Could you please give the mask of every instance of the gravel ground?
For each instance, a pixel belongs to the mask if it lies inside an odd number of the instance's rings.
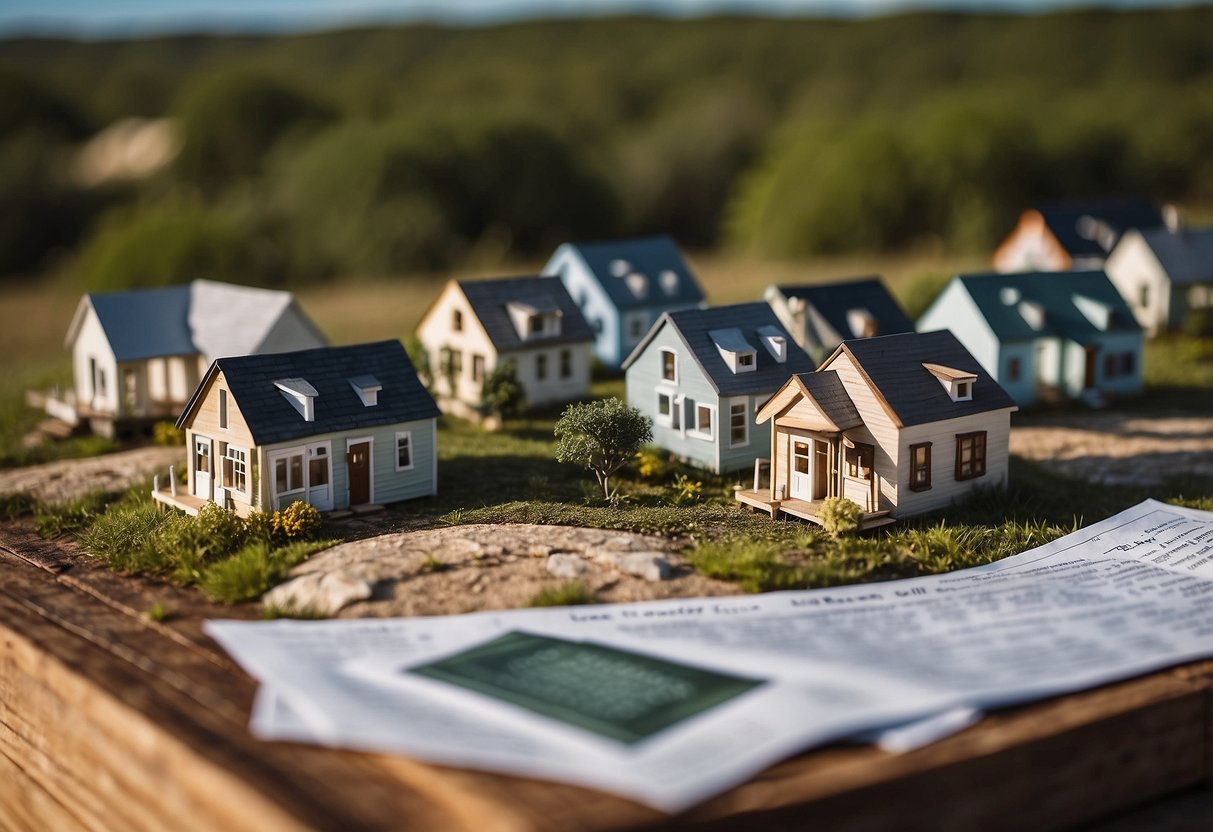
[[[122,491],[158,472],[166,479],[169,465],[183,466],[185,456],[183,448],[158,447],[145,447],[90,458],[63,460],[23,468],[0,470],[0,493],[27,492],[41,500],[52,502],[61,502],[77,498],[97,489],[112,492]]]

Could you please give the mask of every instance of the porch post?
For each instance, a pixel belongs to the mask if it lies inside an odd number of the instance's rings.
[[[777,438],[778,427],[776,418],[772,417],[771,424],[771,443],[770,466],[769,477],[770,497],[774,501],[776,493],[776,480],[777,462],[776,458]]]

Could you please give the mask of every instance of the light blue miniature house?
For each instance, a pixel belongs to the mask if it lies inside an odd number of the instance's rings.
[[[594,243],[565,243],[556,250],[543,270],[543,275],[558,275],[594,331],[594,356],[607,368],[617,370],[663,312],[698,307],[704,303],[704,294],[673,240],[665,235]]]
[[[950,329],[995,380],[1012,396],[1018,406],[1029,406],[1043,399],[1080,398],[1092,405],[1100,405],[1107,398],[1141,393],[1143,332],[1126,303],[1103,271],[965,275],[954,277],[917,322],[918,331]]]
[[[652,418],[654,443],[686,461],[717,473],[753,468],[756,458],[770,456],[770,424],[755,424],[756,410],[794,374],[810,372],[815,368],[809,356],[795,344],[768,304],[759,302],[703,309],[690,309],[663,313],[625,362],[627,402]]]

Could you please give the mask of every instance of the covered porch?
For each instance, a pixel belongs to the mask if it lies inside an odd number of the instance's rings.
[[[735,499],[744,506],[767,513],[774,519],[779,519],[781,515],[793,517],[822,525],[819,514],[825,498],[809,499],[787,496],[783,487],[775,488],[763,484],[763,470],[770,471],[770,459],[760,458],[755,461],[753,488],[737,488],[734,493]],[[860,529],[866,531],[896,522],[888,509],[878,509],[866,501],[859,504],[866,509],[860,521]]]

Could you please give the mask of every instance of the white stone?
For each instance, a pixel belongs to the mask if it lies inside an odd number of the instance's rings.
[[[634,552],[620,556],[618,562],[618,569],[622,572],[652,582],[657,582],[667,580],[670,573],[669,564],[665,557],[656,552]]]
[[[274,587],[262,597],[263,605],[291,612],[308,612],[328,616],[332,616],[351,603],[370,598],[373,591],[372,583],[345,572],[310,573]]]
[[[546,567],[548,572],[556,577],[567,578],[576,578],[585,574],[588,570],[588,565],[581,557],[573,554],[556,553],[548,556]]]

